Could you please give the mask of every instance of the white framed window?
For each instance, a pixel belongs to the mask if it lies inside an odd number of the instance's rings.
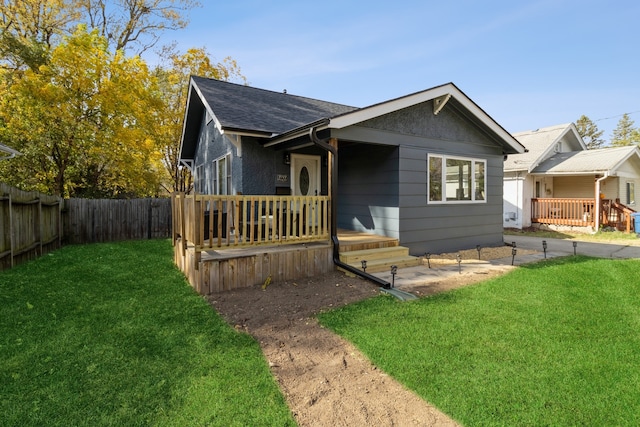
[[[428,203],[486,203],[486,160],[454,156],[434,155],[429,154],[427,160],[428,173],[427,177]]]
[[[195,171],[195,177],[194,188],[197,193],[204,193],[205,177],[204,165],[197,165]]]
[[[213,173],[213,194],[220,195],[226,195],[231,194],[232,190],[231,179],[231,154],[227,154],[213,161],[212,169]]]

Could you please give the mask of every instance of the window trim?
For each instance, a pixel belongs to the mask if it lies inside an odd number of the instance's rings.
[[[635,194],[635,181],[627,181],[626,184],[626,195],[627,197],[626,204],[630,206],[634,206],[636,205]]]
[[[437,205],[446,204],[487,204],[487,159],[476,158],[453,155],[437,154],[429,154],[427,156],[427,204]],[[471,200],[447,200],[446,187],[446,176],[447,170],[446,166],[447,160],[471,161],[471,180],[470,184],[471,192]],[[431,179],[430,166],[432,158],[437,158],[441,159],[441,174],[440,178],[441,186],[441,196],[442,200],[431,200]],[[484,187],[482,190],[484,195],[484,199],[476,199],[476,172],[477,164],[482,164],[484,173]]]
[[[204,194],[204,186],[206,181],[205,179],[205,175],[204,164],[200,164],[195,167],[195,176],[194,189],[196,193]]]
[[[231,152],[217,158],[212,161],[212,195],[228,195],[232,194],[232,175]],[[220,191],[219,179],[220,175],[219,176],[220,161],[224,160],[225,170],[224,192]]]

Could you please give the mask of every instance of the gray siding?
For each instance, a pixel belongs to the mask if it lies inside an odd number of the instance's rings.
[[[399,238],[398,187],[398,151],[396,147],[356,144],[339,148],[338,209],[337,227]]]
[[[445,107],[436,117],[433,113],[432,103],[428,102],[417,106],[364,122],[340,131],[337,136],[341,140],[360,141],[391,146],[363,145],[340,146],[340,174],[339,226],[399,238],[401,244],[408,247],[413,255],[442,252],[482,246],[503,244],[502,210],[503,204],[503,150],[478,128],[450,107]],[[428,154],[452,155],[487,160],[486,181],[487,187],[486,202],[452,204],[427,204],[427,158]],[[374,164],[383,166],[378,169]]]
[[[205,176],[204,181],[205,189],[200,193],[207,194],[213,194],[213,161],[227,154],[231,154],[232,182],[232,186],[231,193],[234,194],[242,189],[242,164],[237,154],[237,149],[228,138],[221,134],[216,127],[213,121],[206,125],[203,117],[199,140],[194,158],[194,173],[198,166],[203,166]]]
[[[232,188],[229,194],[262,195],[275,195],[277,187],[283,187],[290,188],[290,165],[285,164],[283,160],[283,152],[264,147],[253,137],[242,137],[240,154],[238,149],[227,136],[220,134],[213,121],[207,125],[203,124],[200,134],[200,142],[197,147],[194,164],[195,167],[203,164],[205,176],[205,187],[204,194],[213,194],[213,161],[227,154],[231,154],[232,180]],[[322,181],[322,194],[327,195],[327,169],[323,162],[321,171]],[[314,147],[308,147],[296,152],[303,154],[326,155],[324,151]],[[277,179],[278,176],[286,176],[288,180],[282,181]]]
[[[413,177],[411,181],[401,182],[400,213],[400,238],[401,244],[408,247],[413,255],[420,255],[427,252],[438,253],[474,247],[479,244],[483,246],[498,245],[503,243],[502,212],[502,155],[490,155],[478,153],[448,153],[487,160],[487,193],[486,202],[452,204],[427,204],[427,161],[428,149],[404,148],[400,152],[400,164],[402,169],[412,168],[411,173],[405,175]],[[414,160],[423,157],[421,162]]]

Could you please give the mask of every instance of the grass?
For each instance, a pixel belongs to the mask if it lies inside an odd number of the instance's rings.
[[[556,425],[640,425],[640,281],[638,277],[640,261],[595,259],[578,256],[552,260],[520,268],[505,276],[483,283],[411,302],[400,302],[391,297],[379,297],[319,315],[321,323],[354,343],[378,366],[448,414],[467,426]]]
[[[230,328],[202,298],[195,294],[172,263],[172,250],[169,240],[157,240],[66,247],[37,260],[0,273],[0,425],[7,426],[187,426],[296,425],[255,340]]]

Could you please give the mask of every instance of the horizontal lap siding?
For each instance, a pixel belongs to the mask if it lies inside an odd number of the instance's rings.
[[[502,155],[481,149],[476,153],[468,151],[461,153],[445,151],[451,147],[426,148],[404,147],[400,150],[401,187],[400,208],[400,240],[402,245],[409,247],[412,254],[419,255],[426,252],[437,253],[473,247],[479,244],[484,246],[502,244]],[[427,204],[427,155],[431,153],[459,156],[481,159],[487,159],[487,203]]]
[[[342,228],[370,232],[391,237],[398,237],[398,222],[399,218],[398,201],[398,160],[396,147],[368,145],[358,145],[342,147],[339,154],[339,164],[338,226]]]
[[[338,204],[339,226],[350,228],[353,223],[362,227],[365,216],[373,230],[362,230],[399,238],[401,245],[409,247],[411,253],[416,255],[468,248],[477,245],[493,245],[502,243],[502,228],[503,156],[502,149],[495,140],[491,140],[452,100],[436,116],[433,112],[433,103],[429,101],[412,107],[387,114],[341,130],[335,134],[339,141],[358,141],[366,143],[340,146],[339,155],[340,160],[339,181],[340,196]],[[427,204],[427,154],[434,154],[487,160],[487,203]],[[371,213],[373,207],[386,214],[375,218]],[[395,149],[394,156],[380,156],[386,150]],[[389,183],[397,183],[398,187],[395,193],[389,191]],[[355,170],[359,174],[357,182],[352,181]],[[346,154],[348,161],[342,161]]]

